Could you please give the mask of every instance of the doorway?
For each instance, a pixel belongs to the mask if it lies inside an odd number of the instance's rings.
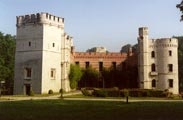
[[[31,87],[31,85],[29,84],[25,84],[25,93],[26,95],[30,95]]]

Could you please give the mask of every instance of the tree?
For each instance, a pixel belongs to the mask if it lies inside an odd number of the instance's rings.
[[[70,78],[70,85],[71,89],[74,89],[78,87],[78,83],[82,75],[82,73],[81,69],[79,65],[75,65],[71,64],[70,69],[69,80]]]
[[[181,20],[180,18],[181,22],[183,19],[183,0],[181,2],[181,3],[176,5],[177,8],[180,9],[181,13],[182,11]]]
[[[83,75],[80,82],[80,87],[98,87],[99,73],[98,71],[90,66],[89,67],[83,70]]]
[[[15,36],[12,36],[8,34],[4,35],[1,31],[0,33],[0,81],[5,81],[5,88],[8,89],[12,88],[14,75],[14,64],[15,48]]]

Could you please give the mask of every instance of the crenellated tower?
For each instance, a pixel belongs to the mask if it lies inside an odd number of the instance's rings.
[[[38,94],[47,93],[49,90],[53,90],[53,92],[58,92],[61,88],[61,76],[67,76],[68,72],[66,73],[62,72],[61,67],[61,58],[66,55],[61,53],[63,47],[64,49],[66,45],[62,43],[65,39],[64,34],[64,18],[59,17],[46,13],[36,13],[38,14],[25,15],[21,16],[17,16],[17,24],[16,22],[17,30],[16,48],[15,63],[15,71],[14,94],[29,94],[31,90]],[[67,90],[66,91],[70,90],[68,84],[63,88]],[[71,62],[68,60],[69,64]],[[64,73],[64,75],[61,74]]]

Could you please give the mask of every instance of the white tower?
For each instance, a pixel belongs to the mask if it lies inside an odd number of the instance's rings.
[[[139,87],[143,89],[149,89],[168,90],[175,94],[179,94],[179,87],[178,82],[179,84],[178,77],[178,57],[177,52],[178,44],[178,40],[174,38],[170,38],[152,39],[152,40],[148,38],[148,28],[146,27],[142,27],[144,28],[139,28],[138,47],[139,47],[138,60],[139,83]]]
[[[26,15],[17,17],[17,35],[16,44],[15,67],[14,90],[14,94],[28,94],[32,90],[36,93],[40,94],[44,93],[48,93],[49,90],[53,90],[53,92],[58,92],[61,88],[61,56],[62,41],[64,41],[64,18],[57,17],[53,15],[46,13],[36,13],[38,14]]]
[[[149,43],[148,32],[148,28],[146,27],[141,27],[143,28],[139,28],[138,46],[139,47],[138,60],[139,58],[138,62],[139,76],[139,82],[140,88],[146,89],[149,88],[150,84],[149,77],[149,60],[148,62],[149,54],[149,47],[148,49]]]

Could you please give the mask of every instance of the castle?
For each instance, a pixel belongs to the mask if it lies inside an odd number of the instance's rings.
[[[91,65],[98,70],[101,71],[103,67],[110,67],[122,69],[126,66],[126,60],[131,57],[132,59],[128,60],[128,64],[136,64],[137,59],[133,58],[133,53],[130,47],[127,53],[118,52],[120,53],[96,52],[75,52],[74,50],[72,37],[66,34],[64,30],[64,19],[47,13],[36,13],[38,14],[26,15],[17,17],[17,36],[16,43],[15,66],[14,90],[14,94],[29,94],[31,90],[38,94],[48,93],[49,90],[53,90],[54,92],[58,92],[61,88],[66,91],[70,91],[69,74],[70,68],[70,64],[79,64],[82,68],[86,68]],[[177,48],[178,44],[176,39],[148,40],[148,28],[139,28],[139,34],[138,43],[139,51],[138,55],[139,77],[140,82],[139,83],[140,88],[149,89],[168,89],[177,95],[178,92],[178,78],[177,55]]]
[[[138,55],[138,66],[139,80],[140,88],[147,89],[155,89],[166,90],[166,89],[175,94],[179,94],[179,87],[178,82],[179,84],[178,77],[178,57],[177,52],[178,44],[178,40],[174,38],[151,39],[149,39],[148,34],[148,28],[146,27],[141,27],[143,28],[139,28],[138,47],[139,48]]]

